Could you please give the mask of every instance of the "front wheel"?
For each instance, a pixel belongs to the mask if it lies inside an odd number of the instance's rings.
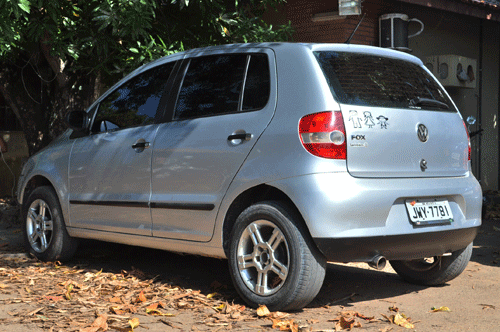
[[[23,205],[24,233],[25,245],[29,253],[41,260],[45,261],[66,260],[72,257],[77,248],[77,240],[69,236],[66,229],[58,197],[52,187],[44,186],[35,188]]]
[[[271,201],[254,204],[241,213],[237,220],[231,236],[230,243],[229,267],[231,276],[236,289],[242,298],[251,306],[265,305],[271,310],[297,310],[302,308],[313,300],[321,288],[325,276],[326,260],[317,249],[305,228],[299,215],[292,209],[283,203]]]
[[[465,269],[471,257],[473,244],[471,242],[467,247],[454,252],[448,256],[438,256],[422,259],[405,261],[403,260],[389,261],[394,270],[405,280],[416,284],[432,286],[444,284],[460,275]]]

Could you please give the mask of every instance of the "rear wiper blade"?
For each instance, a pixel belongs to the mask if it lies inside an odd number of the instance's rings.
[[[445,103],[441,102],[437,100],[425,98],[417,97],[413,99],[411,99],[409,105],[412,106],[419,106],[435,108],[444,109],[449,109],[449,106]]]

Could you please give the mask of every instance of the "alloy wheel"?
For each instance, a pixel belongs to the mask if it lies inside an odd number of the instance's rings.
[[[261,296],[268,296],[277,292],[284,284],[288,275],[290,261],[288,245],[287,241],[282,231],[272,222],[265,220],[258,220],[249,224],[241,235],[238,245],[237,255],[238,267],[240,275],[247,287],[253,292]]]
[[[36,252],[41,253],[47,250],[52,240],[53,228],[53,219],[51,210],[48,204],[43,200],[37,199],[29,206],[26,225],[28,240],[31,246]]]

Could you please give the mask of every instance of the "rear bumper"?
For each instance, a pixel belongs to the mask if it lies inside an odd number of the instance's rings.
[[[463,248],[473,241],[481,222],[482,192],[480,185],[472,175],[461,177],[437,178],[355,178],[345,171],[336,173],[317,173],[284,179],[269,183],[284,192],[294,203],[302,215],[311,236],[319,248],[329,260],[342,262],[355,261],[368,261],[376,255],[384,255],[388,259],[410,259],[438,255]],[[447,199],[454,218],[451,223],[420,226],[411,223],[404,201],[409,200],[431,198]]]
[[[464,248],[473,241],[477,234],[479,227],[468,228],[448,231],[415,234],[354,238],[315,238],[313,239],[321,251],[329,261],[340,262],[362,261],[367,262],[380,255],[389,260],[404,260],[428,257],[437,256]]]

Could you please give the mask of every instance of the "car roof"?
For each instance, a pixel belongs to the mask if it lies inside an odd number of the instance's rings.
[[[412,55],[399,51],[383,48],[371,46],[347,44],[323,43],[303,43],[281,42],[264,42],[262,43],[228,44],[198,48],[193,49],[169,55],[145,65],[144,67],[154,66],[159,62],[181,58],[189,57],[198,55],[199,56],[216,52],[222,52],[235,53],[247,49],[257,49],[262,48],[271,49],[277,53],[286,53],[307,49],[311,51],[326,51],[349,52],[368,54],[399,59],[412,62],[418,65],[423,65],[422,61],[418,58]]]
[[[156,60],[150,62],[139,67],[128,74],[92,104],[94,104],[105,97],[109,92],[130,78],[159,65],[164,63],[183,59],[187,57],[207,55],[217,53],[238,53],[242,51],[261,49],[271,49],[279,56],[288,57],[292,54],[299,54],[306,50],[313,51],[325,51],[348,52],[368,54],[379,56],[399,59],[411,62],[421,66],[423,65],[422,61],[416,57],[403,52],[379,47],[361,45],[328,43],[306,43],[284,42],[264,42],[262,43],[252,43],[226,44],[192,49],[168,55]]]

